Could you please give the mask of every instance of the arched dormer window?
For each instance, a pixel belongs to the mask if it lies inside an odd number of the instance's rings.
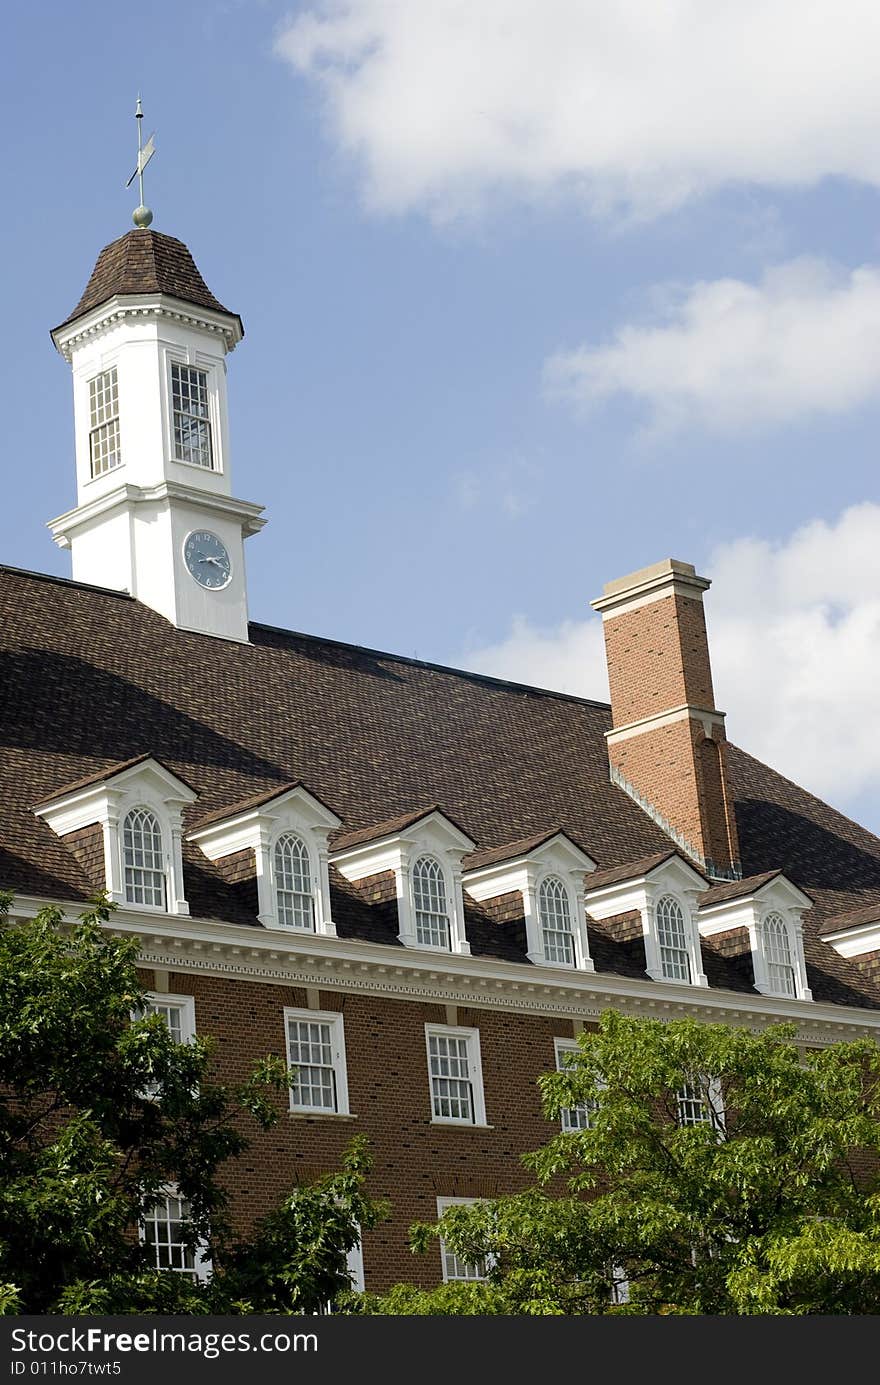
[[[657,934],[663,979],[691,983],[691,971],[687,932],[682,908],[673,895],[663,895],[656,905]]]
[[[415,863],[412,870],[412,881],[416,939],[420,945],[448,950],[450,946],[450,923],[445,880],[441,866],[431,856],[422,856]]]
[[[124,820],[123,829],[124,898],[129,903],[163,909],[167,908],[167,868],[161,827],[155,814],[146,807],[136,807],[129,811]]]
[[[782,915],[777,912],[771,912],[764,920],[764,939],[768,978],[773,992],[777,995],[795,997],[797,993],[796,977],[787,925]]]
[[[278,924],[285,927],[315,932],[314,896],[309,855],[305,843],[298,837],[292,834],[285,834],[278,839],[274,851],[274,864],[277,916]]]
[[[546,961],[571,966],[574,962],[574,944],[570,906],[568,894],[561,880],[555,877],[548,877],[541,884],[539,890],[539,913],[541,928],[543,953]]]

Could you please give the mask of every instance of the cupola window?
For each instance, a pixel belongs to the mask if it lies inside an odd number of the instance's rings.
[[[418,859],[413,868],[413,894],[417,942],[426,947],[450,949],[450,927],[445,883],[443,873],[439,863],[430,857],[425,856]]]
[[[311,931],[315,931],[314,899],[308,850],[301,839],[291,834],[285,834],[276,843],[274,857],[277,909],[277,920],[280,926]]]
[[[89,437],[91,476],[95,478],[121,465],[117,368],[113,367],[89,381],[90,432]]]
[[[657,930],[662,974],[665,979],[690,983],[691,979],[690,959],[684,917],[680,904],[672,895],[664,895],[657,903]]]
[[[166,880],[165,861],[161,828],[155,815],[146,808],[135,808],[126,815],[123,828],[124,887],[125,898],[129,903],[164,909],[166,905]]]
[[[175,460],[210,469],[214,467],[209,404],[208,377],[206,372],[177,362],[171,363],[173,444]]]

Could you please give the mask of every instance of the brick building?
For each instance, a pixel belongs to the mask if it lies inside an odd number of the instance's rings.
[[[243,541],[263,525],[261,507],[235,498],[231,489],[226,398],[226,359],[244,335],[241,320],[211,294],[182,242],[140,227],[103,249],[79,305],[51,335],[73,372],[78,503],[50,524],[55,541],[72,552],[73,580],[0,568],[3,702],[0,760],[0,886],[13,890],[20,918],[56,901],[73,913],[100,886],[118,903],[113,929],[140,938],[147,985],[175,1033],[215,1035],[220,1076],[241,1077],[267,1051],[286,1056],[299,1073],[281,1122],[260,1137],[235,1175],[235,1211],[242,1224],[270,1208],[293,1183],[333,1167],[354,1132],[368,1135],[376,1157],[371,1191],[392,1201],[392,1220],[364,1238],[362,1270],[369,1288],[471,1273],[448,1256],[411,1257],[406,1228],[453,1198],[481,1198],[525,1185],[519,1154],[549,1137],[535,1085],[604,1009],[762,1026],[786,1018],[809,1046],[880,1031],[880,841],[728,741],[713,689],[702,597],[709,584],[689,564],[668,560],[608,584],[594,605],[605,626],[611,706],[249,622]],[[180,1210],[172,1191],[147,1232],[161,1260],[186,1267],[174,1239]]]

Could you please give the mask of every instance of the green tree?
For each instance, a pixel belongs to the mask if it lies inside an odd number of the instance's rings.
[[[249,1119],[266,1129],[278,1118],[275,1092],[287,1089],[291,1076],[277,1057],[260,1062],[247,1082],[233,1088],[212,1082],[209,1042],[175,1043],[161,1017],[145,1013],[145,993],[136,975],[137,941],[115,937],[104,928],[111,910],[102,899],[73,926],[54,908],[44,909],[32,922],[9,922],[9,896],[0,896],[0,1313],[315,1312],[350,1286],[345,1261],[361,1227],[372,1227],[383,1213],[363,1192],[369,1159],[364,1141],[352,1142],[339,1172],[293,1192],[244,1239],[232,1234],[222,1170],[249,1146],[243,1127]],[[206,1246],[215,1268],[207,1282],[154,1268],[137,1228],[170,1184],[189,1202],[188,1244]]]
[[[353,1311],[392,1314],[624,1314],[873,1314],[880,1303],[880,1049],[870,1040],[838,1044],[818,1052],[800,1052],[790,1026],[777,1026],[760,1034],[722,1025],[640,1020],[609,1012],[595,1032],[584,1032],[567,1070],[540,1079],[546,1114],[557,1123],[565,1110],[589,1112],[588,1128],[562,1131],[524,1161],[536,1176],[536,1186],[521,1194],[449,1209],[436,1226],[413,1227],[413,1248],[423,1249],[439,1235],[460,1260],[485,1266],[488,1282],[450,1284],[431,1292],[399,1284],[388,1295],[353,1300]]]

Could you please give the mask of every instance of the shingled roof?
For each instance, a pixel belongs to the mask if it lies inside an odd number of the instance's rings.
[[[58,331],[114,297],[161,293],[185,302],[236,318],[241,326],[241,320],[218,300],[206,285],[187,246],[178,239],[150,229],[133,229],[104,248],[100,254],[81,298],[75,309],[54,331]]]
[[[0,885],[41,899],[86,900],[95,890],[74,855],[32,809],[59,789],[141,755],[153,755],[198,792],[198,800],[184,809],[185,832],[211,815],[301,780],[344,820],[343,837],[412,813],[414,805],[438,803],[484,852],[560,829],[586,849],[602,871],[632,871],[674,849],[662,830],[609,777],[605,734],[612,726],[609,706],[257,624],[248,646],[181,630],[127,595],[0,567]],[[809,983],[817,1000],[879,1008],[880,993],[866,972],[820,939],[823,922],[880,900],[880,840],[733,745],[729,767],[745,875],[781,871],[816,902],[803,916]],[[193,843],[183,844],[186,894],[193,916],[259,927],[222,874]],[[332,871],[333,914],[340,934],[399,946],[393,903],[377,904]],[[497,911],[467,901],[466,926],[474,954],[527,961],[513,899]],[[592,934],[597,971],[631,975],[645,966],[634,946],[598,924]],[[703,941],[704,965],[712,985],[753,993],[750,977],[710,939]]]

